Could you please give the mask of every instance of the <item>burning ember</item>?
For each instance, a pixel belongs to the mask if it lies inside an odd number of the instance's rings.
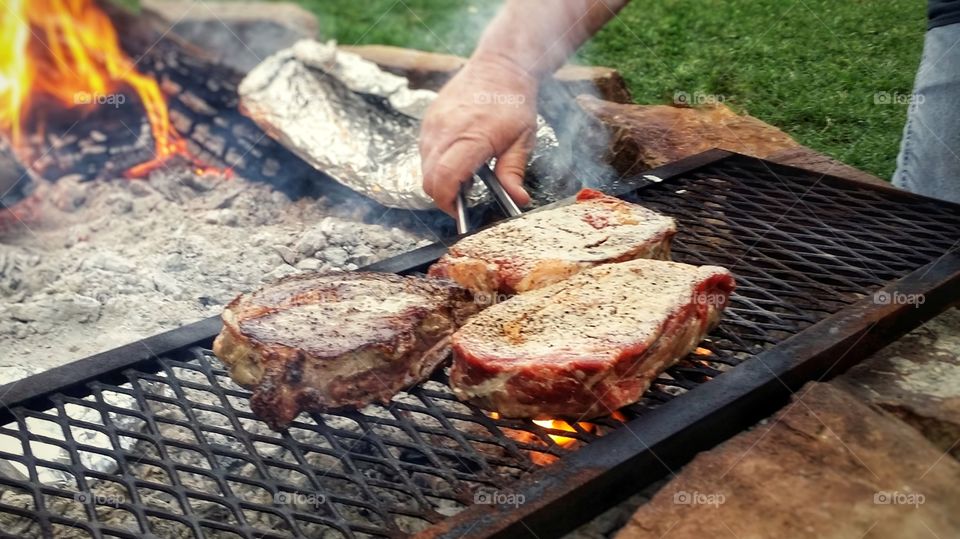
[[[550,429],[564,431],[573,433],[577,432],[575,428],[566,421],[549,419],[551,420],[533,420],[533,423],[545,428]],[[578,441],[574,438],[550,434],[549,437],[557,444],[564,447],[568,446]],[[582,422],[578,424],[586,432],[592,432],[595,428],[594,424]]]
[[[548,419],[544,420],[532,420],[533,423],[543,428],[573,433],[579,432],[569,423],[563,420]],[[547,434],[553,442],[562,447],[569,447],[578,442],[579,440],[575,438],[554,434]],[[537,452],[531,452],[531,460],[536,464],[545,466],[555,461],[557,457]],[[535,435],[531,432],[509,430],[508,435],[520,442],[529,443],[535,439]],[[595,432],[597,428],[596,424],[585,422],[579,422],[578,425],[583,431],[590,432]],[[496,412],[489,412],[488,415],[493,419],[500,419],[500,414]],[[619,421],[623,417],[619,412],[615,412],[616,417]]]
[[[99,104],[118,106],[126,101],[123,90],[133,90],[139,98],[150,124],[155,146],[153,159],[127,170],[127,175],[133,177],[142,176],[174,155],[189,156],[185,142],[172,128],[165,99],[155,79],[138,71],[135,64],[120,48],[117,36],[109,17],[91,0],[4,0],[0,16],[0,129],[8,133],[14,147],[22,147],[24,132],[42,132],[51,101],[66,109],[86,109]]]

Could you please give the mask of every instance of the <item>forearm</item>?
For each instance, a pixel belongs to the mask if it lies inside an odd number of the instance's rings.
[[[629,0],[508,0],[484,33],[473,56],[473,60],[499,62],[537,79],[550,74],[563,64],[569,55],[585,42],[626,5]]]

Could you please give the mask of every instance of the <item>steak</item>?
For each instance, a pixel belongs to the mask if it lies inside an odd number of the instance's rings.
[[[214,343],[214,353],[228,365],[234,382],[253,390],[250,408],[274,430],[282,430],[302,411],[323,411],[389,401],[397,392],[426,379],[449,352],[450,336],[477,308],[469,292],[448,281],[369,272],[294,275],[249,294],[240,295],[227,306],[222,315],[224,327]]]
[[[675,220],[653,211],[586,188],[578,194],[574,204],[527,214],[521,219],[510,220],[462,239],[450,248],[428,271],[431,276],[450,278],[462,286],[483,294],[517,294],[558,282],[584,269],[606,263],[626,261],[639,258],[670,259],[670,242],[676,231]]]
[[[666,261],[638,260],[590,268],[564,281],[514,297],[483,310],[453,335],[454,360],[450,373],[451,386],[458,397],[508,417],[543,418],[567,417],[579,420],[607,414],[639,399],[659,373],[693,350],[718,321],[735,284],[728,270],[713,266],[699,267]]]

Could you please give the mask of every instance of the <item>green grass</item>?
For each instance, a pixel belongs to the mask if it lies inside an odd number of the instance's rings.
[[[736,111],[749,113],[786,131],[798,141],[849,164],[886,178],[892,175],[907,105],[874,104],[876,92],[909,94],[921,51],[925,22],[924,3],[918,0],[709,0],[635,0],[579,53],[576,62],[615,67],[621,71],[638,103],[669,103],[677,91],[721,96]],[[471,51],[483,27],[495,11],[498,0],[406,0],[299,0],[300,4],[318,14],[324,35],[346,43],[382,43],[466,55]]]

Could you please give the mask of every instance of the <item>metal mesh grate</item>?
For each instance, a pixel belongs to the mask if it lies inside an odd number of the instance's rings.
[[[0,428],[1,456],[27,467],[30,483],[1,477],[0,527],[24,537],[41,536],[41,529],[62,527],[66,536],[96,536],[96,529],[134,538],[142,528],[164,537],[231,536],[227,530],[245,537],[324,537],[381,535],[418,531],[473,502],[488,487],[502,487],[539,465],[553,462],[567,450],[548,435],[552,433],[587,442],[600,434],[575,425],[576,432],[555,431],[524,421],[492,419],[455,400],[441,377],[397,397],[391,407],[371,406],[360,412],[302,417],[283,435],[267,429],[248,409],[248,392],[235,385],[209,349],[195,348],[157,362],[157,373],[128,368],[115,383],[95,382],[88,385],[93,394],[85,398],[54,395],[54,408],[43,412],[16,409],[17,422]],[[605,430],[616,427],[614,419],[587,428]]]
[[[617,418],[574,426],[575,432],[551,430],[528,421],[495,419],[454,399],[441,375],[398,398],[388,407],[370,406],[359,412],[302,416],[286,434],[272,433],[248,411],[248,393],[232,383],[208,349],[192,347],[48,397],[54,406],[42,412],[14,405],[14,422],[0,428],[0,457],[14,464],[0,469],[0,530],[17,537],[144,537],[342,537],[399,536],[420,530],[490,496],[490,489],[508,489],[513,481],[618,427]],[[960,215],[948,206],[845,184],[735,156],[625,196],[677,218],[681,232],[673,245],[677,261],[725,265],[734,271],[739,285],[722,323],[697,352],[664,374],[641,402],[622,411],[629,419],[696,386],[865,296],[870,296],[879,286],[957,248]]]

